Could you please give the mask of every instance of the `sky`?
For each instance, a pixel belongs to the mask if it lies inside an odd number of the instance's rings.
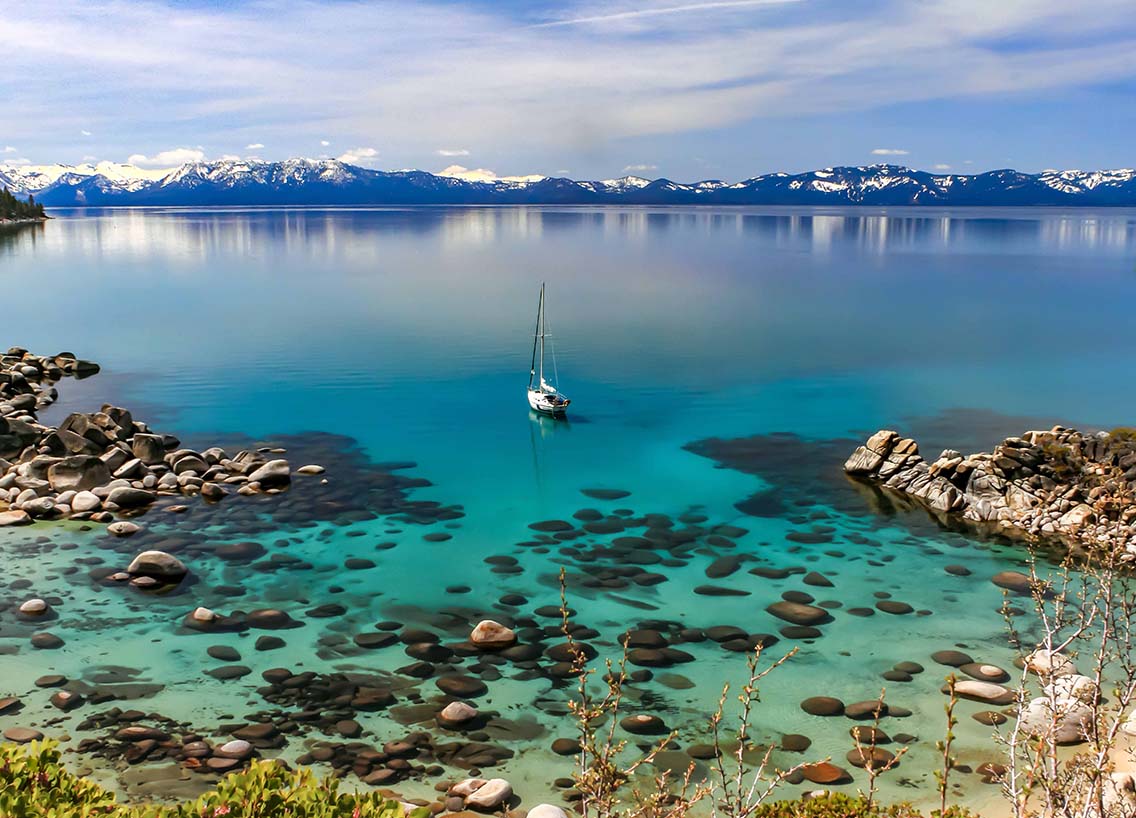
[[[928,170],[968,173],[1010,167],[1032,172],[1048,168],[1114,168],[1136,166],[1136,11],[1131,0],[629,0],[550,3],[539,0],[4,0],[0,7],[4,70],[0,72],[0,163],[130,162],[145,167],[167,167],[198,159],[329,157],[380,169],[464,167],[505,175],[536,173],[586,179],[632,174],[653,178],[738,180],[763,173],[888,162]]]

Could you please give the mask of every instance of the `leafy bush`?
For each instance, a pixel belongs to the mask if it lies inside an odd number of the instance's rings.
[[[55,742],[43,741],[25,746],[0,745],[0,815],[4,818],[222,818],[405,818],[402,804],[375,793],[339,793],[337,779],[329,778],[319,779],[306,769],[292,771],[277,763],[268,761],[253,762],[247,770],[225,776],[216,788],[194,801],[170,806],[156,805],[136,806],[117,804],[113,795],[92,782],[70,773],[61,765],[59,752]],[[429,812],[425,808],[412,811],[407,818],[428,818]]]
[[[868,803],[864,798],[855,798],[842,794],[835,793],[824,796],[794,801],[782,801],[763,804],[752,814],[750,818],[921,818],[924,814],[908,804],[884,806]],[[933,812],[931,818],[973,818],[972,813],[957,807],[948,807],[945,813]]]

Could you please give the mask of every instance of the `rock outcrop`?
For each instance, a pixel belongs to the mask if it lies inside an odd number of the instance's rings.
[[[291,484],[291,471],[288,461],[279,458],[280,450],[259,449],[230,455],[218,447],[199,452],[181,447],[176,436],[155,433],[124,408],[106,405],[94,413],[71,413],[56,428],[39,423],[36,413],[51,405],[59,397],[55,384],[65,377],[83,378],[97,373],[100,367],[66,352],[51,356],[36,356],[17,346],[0,357],[0,526],[27,524],[39,519],[71,518],[112,524],[107,531],[116,536],[128,536],[139,528],[131,522],[115,520],[118,512],[134,516],[172,495],[199,495],[212,502],[220,501],[232,491],[242,495],[281,492]]]
[[[932,463],[921,457],[917,443],[890,430],[880,430],[854,451],[843,466],[847,474],[915,499],[936,514],[951,515],[979,525],[992,525],[1014,537],[1058,537],[1095,551],[1107,550],[1128,561],[1136,560],[1136,430],[1126,429],[1087,434],[1058,426],[1048,431],[1033,431],[1003,440],[991,453],[964,454],[945,449]]]

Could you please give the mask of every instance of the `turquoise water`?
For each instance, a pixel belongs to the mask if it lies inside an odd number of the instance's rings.
[[[37,528],[0,534],[11,580],[32,580],[5,596],[58,595],[64,649],[38,653],[6,613],[0,681],[21,696],[43,672],[90,680],[96,666],[123,666],[163,688],[134,706],[190,722],[203,733],[267,706],[254,693],[266,668],[393,671],[411,661],[399,648],[354,653],[338,643],[384,619],[435,628],[445,641],[460,640],[481,614],[522,619],[557,599],[556,571],[567,566],[577,621],[600,632],[592,643],[610,655],[619,632],[646,620],[774,634],[782,624],[763,611],[786,590],[842,603],[818,640],[781,640],[772,655],[799,644],[800,654],[767,680],[758,718],[760,741],[800,732],[814,740],[806,755],[778,754],[779,764],[830,756],[843,767],[851,721],[806,716],[797,705],[807,695],[835,695],[849,702],[876,698],[893,663],[913,659],[928,668],[911,683],[887,683],[887,699],[914,712],[880,726],[917,737],[901,767],[885,777],[889,796],[932,800],[936,740],[942,736],[942,669],[928,655],[961,643],[978,659],[1009,667],[993,572],[1020,566],[1021,550],[940,531],[918,513],[883,516],[839,475],[839,462],[854,443],[884,425],[915,433],[931,457],[941,448],[977,449],[1038,424],[1112,427],[1133,421],[1131,305],[1136,294],[1136,212],[743,210],[735,209],[430,208],[422,209],[60,212],[46,227],[0,238],[0,274],[9,288],[6,341],[44,353],[65,349],[103,364],[98,378],[61,385],[61,413],[111,400],[194,446],[245,437],[281,443],[326,462],[331,489],[367,507],[349,482],[366,464],[328,453],[323,431],[347,436],[371,462],[412,461],[400,474],[430,481],[406,498],[460,506],[464,517],[420,524],[385,516],[372,520],[256,519],[251,506],[147,516],[144,538],[111,543],[97,531]],[[558,713],[566,693],[545,677],[513,679],[507,667],[479,703],[516,722],[491,734],[517,755],[492,771],[513,781],[527,806],[552,796],[552,781],[570,768],[547,748],[572,729]],[[604,551],[615,537],[644,534],[645,526],[561,543],[528,527],[587,509],[667,516],[692,542],[639,569],[664,574],[662,584],[588,588],[584,574],[629,563]],[[704,721],[726,679],[742,681],[745,656],[703,642],[674,644],[696,657],[633,689],[631,706],[664,716],[684,745],[705,740]],[[79,556],[96,556],[117,567],[142,546],[190,534],[195,586],[158,600],[64,572]],[[546,281],[561,387],[574,401],[568,423],[531,418],[524,400],[537,291]],[[176,622],[197,603],[221,610],[279,606],[306,624],[280,633],[287,647],[258,654],[249,635],[186,636]],[[209,546],[247,539],[311,563],[311,569],[268,572],[219,560]],[[237,645],[253,675],[228,682],[204,676],[209,644]],[[959,756],[972,767],[995,756],[988,730],[968,717],[982,707],[965,704]],[[831,589],[751,575],[754,566],[806,568],[830,575]],[[929,614],[848,616],[846,608],[874,606],[879,591]],[[400,737],[409,729],[380,712],[359,715],[370,741]],[[57,714],[38,690],[13,720],[28,724]],[[718,580],[704,574],[712,559],[741,554],[742,570]],[[746,449],[726,445],[717,464],[696,441],[752,437]],[[44,732],[77,738],[89,704]],[[304,610],[333,600],[348,607],[341,618],[304,619]],[[981,804],[996,794],[964,775],[965,797]],[[432,683],[397,677],[425,701],[438,694]],[[590,486],[631,492],[608,502],[581,495]],[[294,759],[316,735],[292,738],[280,754]],[[410,796],[433,792],[429,778],[398,784]],[[727,586],[748,596],[694,594],[699,585]],[[493,572],[492,556],[514,557],[518,573]],[[736,507],[764,490],[761,517]],[[349,556],[374,560],[371,570],[344,571]],[[145,792],[134,768],[121,782],[129,792]],[[506,592],[528,597],[518,608],[499,607]],[[966,564],[971,577],[946,575],[951,563]],[[216,590],[228,584],[245,588],[238,600]],[[106,763],[79,757],[110,781]],[[713,540],[721,524],[746,530]]]

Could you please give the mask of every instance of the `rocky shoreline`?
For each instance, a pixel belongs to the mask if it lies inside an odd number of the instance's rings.
[[[175,436],[155,432],[124,408],[106,405],[94,413],[71,413],[57,427],[40,424],[36,414],[54,403],[58,396],[56,384],[66,377],[84,378],[98,373],[99,366],[67,352],[40,357],[15,346],[0,358],[0,526],[28,525],[36,521],[66,519],[104,523],[113,536],[130,536],[140,528],[128,519],[148,511],[163,498],[199,496],[210,502],[219,502],[234,492],[241,495],[281,493],[289,488],[293,471],[278,449],[245,450],[232,455],[217,446],[200,452],[183,447]],[[317,475],[324,471],[319,465],[308,465],[297,470],[298,474]],[[182,511],[186,507],[177,503],[167,505],[168,511]]]
[[[1126,562],[1136,561],[1136,430],[1123,428],[1107,432],[1085,433],[1058,426],[1046,431],[1029,431],[1020,436],[1006,438],[991,451],[967,455],[946,449],[932,463],[923,458],[915,441],[891,430],[881,430],[856,449],[843,466],[849,475],[913,499],[940,518],[961,520],[980,527],[988,527],[1013,538],[1031,540],[1054,538],[1098,556],[1109,555]]]

